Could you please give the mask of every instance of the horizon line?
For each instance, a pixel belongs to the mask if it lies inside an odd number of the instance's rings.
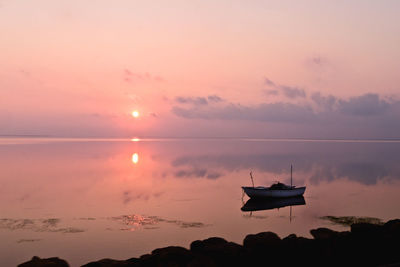
[[[400,138],[316,138],[294,137],[286,138],[264,137],[225,137],[217,136],[213,137],[185,136],[146,136],[142,137],[138,136],[130,137],[111,137],[89,136],[64,136],[42,135],[34,135],[30,134],[24,135],[20,134],[16,135],[6,134],[8,135],[1,135],[0,133],[0,138],[18,138],[38,139],[42,138],[49,139],[77,140],[106,140],[135,141],[135,142],[142,141],[170,140],[225,140],[248,141],[288,141],[323,142],[400,142]]]

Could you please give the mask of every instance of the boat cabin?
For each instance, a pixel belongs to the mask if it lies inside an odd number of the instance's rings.
[[[276,183],[271,185],[269,189],[274,190],[289,190],[294,188],[294,186],[285,185],[285,184],[278,182]]]

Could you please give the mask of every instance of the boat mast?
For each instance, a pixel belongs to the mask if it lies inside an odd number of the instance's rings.
[[[293,169],[291,164],[291,188],[292,186],[292,169]]]
[[[254,189],[254,183],[252,174],[252,170],[250,173],[250,176],[252,183]]]

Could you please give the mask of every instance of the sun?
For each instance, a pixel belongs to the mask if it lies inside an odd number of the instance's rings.
[[[138,118],[140,114],[138,114],[140,113],[136,110],[132,112],[132,115],[134,118]]]

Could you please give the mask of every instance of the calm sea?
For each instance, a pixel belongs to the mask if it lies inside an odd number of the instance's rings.
[[[188,247],[192,241],[217,235],[240,244],[247,234],[268,231],[274,231],[283,238],[292,233],[310,238],[309,230],[318,227],[327,227],[338,230],[348,230],[348,226],[329,220],[324,216],[349,216],[378,218],[383,221],[400,217],[400,142],[393,141],[307,140],[217,139],[87,139],[1,138],[0,144],[0,266],[12,266],[30,259],[34,255],[41,257],[57,256],[66,260],[73,266],[104,258],[125,259],[151,252],[155,248],[171,245]],[[290,168],[293,164],[293,183],[298,186],[307,185],[304,200],[289,206],[271,209],[248,211],[240,210],[249,198],[242,194],[241,186],[251,186],[249,171],[253,172],[255,185],[269,185],[276,181],[290,183]],[[270,203],[263,207],[278,205]]]

